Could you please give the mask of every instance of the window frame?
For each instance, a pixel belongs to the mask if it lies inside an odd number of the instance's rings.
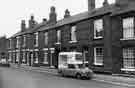
[[[123,48],[123,68],[126,69],[135,69],[135,49],[134,47],[132,48]],[[128,63],[131,62],[130,64]],[[125,62],[126,60],[127,62]],[[133,64],[134,66],[132,66]],[[131,55],[133,56],[130,56]],[[131,61],[129,61],[129,60],[130,60]],[[127,64],[126,65],[126,63],[127,63]],[[127,61],[127,60],[128,60],[128,61]]]
[[[44,45],[48,45],[48,41],[49,37],[48,36],[48,32],[44,32]]]
[[[37,47],[38,47],[39,35],[39,33],[37,32],[35,33],[34,34],[34,46]]]
[[[76,30],[77,32],[77,27],[78,26],[74,25],[72,27],[71,25],[70,34],[70,43],[78,42],[77,41],[77,35]]]
[[[26,45],[26,35],[23,35],[23,47],[27,46]]]
[[[104,34],[103,36],[104,27],[103,24],[104,26],[103,21],[103,19],[102,18],[94,20],[94,39],[99,39],[103,38]],[[98,36],[97,35],[96,30],[101,30],[99,31],[102,32],[102,35]],[[102,23],[100,24],[101,28],[99,29],[97,27],[97,25],[100,25],[98,23]],[[100,21],[101,21],[102,22],[100,22]]]
[[[56,30],[57,34],[57,39],[56,44],[60,44],[61,42],[61,30]]]
[[[135,18],[132,16],[131,17],[127,17],[122,19],[122,32],[123,32],[123,36],[122,36],[122,39],[135,39],[135,25],[134,24],[135,23]],[[133,25],[130,26],[128,25],[128,27],[124,27],[125,25],[124,24],[126,24],[126,23],[124,23],[125,21],[129,20],[129,21],[133,21],[131,22]],[[125,35],[130,35],[130,37]],[[130,34],[128,34],[129,32]],[[129,30],[131,30],[129,31]],[[126,32],[125,32],[126,31]],[[126,33],[126,34],[125,33]],[[133,34],[132,33],[133,33]],[[132,35],[132,36],[131,36]]]
[[[46,52],[44,52],[44,57],[43,62],[44,64],[48,64],[48,53]],[[46,56],[45,57],[45,55],[46,55]]]
[[[103,62],[104,58],[103,60],[104,56],[104,52],[103,47],[98,47],[94,47],[94,65],[98,65],[102,66],[104,64]],[[97,56],[97,51],[95,50],[99,49],[100,48],[102,49],[102,56],[100,53],[100,56],[98,56],[99,57],[103,57],[99,59],[102,59],[102,63],[97,62]]]
[[[20,37],[18,35],[16,38],[16,48],[19,48],[20,46]]]

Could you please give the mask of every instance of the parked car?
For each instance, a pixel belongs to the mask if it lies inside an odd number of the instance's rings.
[[[62,75],[63,76],[72,76],[78,78],[78,79],[85,78],[89,79],[92,78],[93,74],[93,71],[87,67],[85,66],[83,65],[85,64],[68,64],[68,66],[67,67],[58,69],[58,73]]]
[[[0,66],[2,66],[9,67],[10,65],[8,61],[4,58],[3,57],[0,61]]]

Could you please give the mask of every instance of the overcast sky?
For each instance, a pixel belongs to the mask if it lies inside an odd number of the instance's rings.
[[[87,0],[2,0],[0,4],[0,36],[7,35],[5,36],[9,37],[14,34],[20,30],[20,23],[22,19],[25,19],[26,21],[27,22],[31,15],[32,14],[34,15],[36,20],[39,22],[43,21],[42,20],[42,18],[47,18],[48,20],[50,8],[51,6],[55,6],[56,8],[57,15],[58,19],[62,19],[64,14],[65,9],[67,9],[68,8],[72,16],[73,15],[86,11],[87,11]],[[100,7],[103,0],[96,0],[96,4],[97,3],[99,4],[96,6]],[[114,0],[109,0],[110,3],[114,2]]]

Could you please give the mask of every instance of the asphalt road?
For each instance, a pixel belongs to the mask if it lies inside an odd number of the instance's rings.
[[[120,86],[107,83],[95,81],[93,80],[79,80],[74,78],[70,78],[66,77],[66,78],[55,75],[54,75],[47,73],[31,72],[18,69],[8,68],[4,68],[0,67],[0,88],[127,88],[129,87]]]

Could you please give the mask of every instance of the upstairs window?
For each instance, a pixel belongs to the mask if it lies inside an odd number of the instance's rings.
[[[12,39],[9,39],[9,48],[12,48]]]
[[[61,41],[61,30],[57,30],[57,43],[59,44]]]
[[[36,46],[37,48],[38,44],[38,32],[34,34],[34,46]]]
[[[20,39],[19,41],[20,37],[16,37],[16,48],[19,48],[20,46]]]
[[[130,18],[124,18],[123,21],[123,38],[126,39],[131,38],[135,38],[134,24],[134,18],[132,17],[128,17]]]
[[[45,45],[48,45],[48,32],[45,32],[44,35],[44,40],[45,38],[44,42],[45,40]]]
[[[94,37],[95,39],[102,38],[103,38],[103,20],[101,19],[97,19],[99,20],[95,20],[94,23]]]
[[[27,46],[26,45],[26,35],[24,35],[23,38],[23,47]]]
[[[76,36],[76,26],[72,26],[71,29],[71,42],[76,42],[77,41]]]

